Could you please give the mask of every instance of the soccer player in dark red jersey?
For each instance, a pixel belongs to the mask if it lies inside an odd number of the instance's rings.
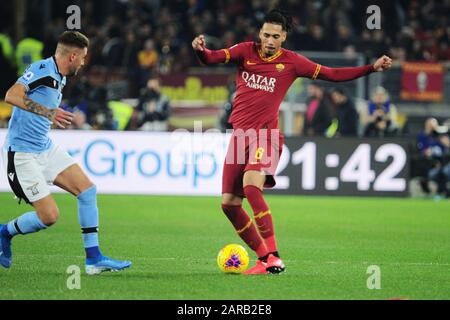
[[[379,58],[374,64],[348,68],[330,68],[313,62],[301,55],[281,47],[291,27],[291,19],[279,10],[272,10],[266,16],[259,33],[260,43],[250,42],[239,43],[229,48],[220,50],[210,50],[206,48],[205,37],[201,34],[193,40],[192,45],[198,58],[205,64],[234,63],[238,67],[236,79],[236,95],[229,121],[234,128],[224,165],[222,183],[222,209],[242,239],[259,256],[256,265],[245,272],[247,274],[283,273],[285,267],[278,253],[271,213],[262,195],[263,188],[275,186],[274,176],[283,145],[283,137],[278,128],[280,105],[289,87],[297,77],[303,77],[333,81],[349,81],[377,71],[383,71],[391,68],[392,60],[386,56]],[[255,224],[242,207],[243,198],[247,198],[254,214]]]

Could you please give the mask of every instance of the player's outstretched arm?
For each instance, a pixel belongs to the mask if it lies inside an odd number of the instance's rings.
[[[192,46],[195,53],[201,62],[208,65],[211,64],[226,63],[230,59],[229,52],[227,57],[227,50],[210,50],[205,47],[206,43],[204,35],[198,35],[192,42]]]
[[[392,59],[384,55],[375,62],[375,64],[356,67],[344,68],[332,68],[318,65],[319,70],[317,77],[319,79],[336,82],[353,80],[360,77],[367,75],[374,72],[384,71],[388,69],[392,66]]]
[[[61,128],[65,128],[66,125],[70,125],[73,117],[73,114],[64,110],[60,108],[52,109],[46,107],[32,100],[27,96],[26,92],[26,88],[22,84],[16,83],[8,90],[5,97],[5,101],[8,103],[28,111],[45,117],[54,123]]]

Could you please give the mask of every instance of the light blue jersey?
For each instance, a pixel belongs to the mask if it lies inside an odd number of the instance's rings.
[[[14,106],[12,116],[9,123],[8,132],[4,147],[14,152],[21,152],[40,153],[47,150],[52,146],[52,142],[48,135],[51,125],[51,121],[44,117]],[[16,81],[27,88],[27,95],[31,100],[51,109],[55,109],[59,107],[62,99],[62,90],[66,83],[66,78],[60,74],[54,56],[47,59],[38,61],[32,64],[26,69],[24,74]]]

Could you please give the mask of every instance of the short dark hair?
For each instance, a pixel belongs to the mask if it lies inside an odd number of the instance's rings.
[[[89,46],[89,40],[85,35],[80,32],[76,31],[65,31],[65,32],[61,34],[58,40],[58,44],[61,44],[74,47],[81,48],[81,49],[86,48]]]
[[[287,32],[291,30],[293,26],[292,17],[290,16],[285,12],[281,10],[277,9],[273,9],[267,13],[264,19],[264,23],[270,23],[277,24],[281,25],[283,30]]]
[[[348,97],[348,94],[345,92],[347,91],[341,88],[335,87],[331,89],[330,92],[331,93],[337,93],[344,96]]]

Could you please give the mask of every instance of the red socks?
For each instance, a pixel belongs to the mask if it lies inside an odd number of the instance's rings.
[[[277,252],[277,248],[276,241],[274,233],[274,228],[272,220],[272,216],[270,211],[263,197],[262,192],[258,187],[252,185],[244,186],[244,192],[247,199],[253,210],[256,224],[269,252]]]
[[[256,229],[255,225],[251,219],[241,206],[226,205],[222,204],[222,209],[235,228],[238,234],[242,239],[260,258],[265,256],[269,253],[275,253],[278,257],[278,253],[276,241],[274,233],[274,228],[271,213],[263,197],[262,192],[257,186],[249,185],[244,188],[244,193],[253,211],[256,225],[258,229]]]
[[[238,234],[242,239],[251,249],[255,251],[258,257],[262,257],[268,254],[268,251],[257,230],[253,222],[248,215],[241,206],[228,205],[222,204],[222,208],[225,214],[233,225],[236,230]]]

